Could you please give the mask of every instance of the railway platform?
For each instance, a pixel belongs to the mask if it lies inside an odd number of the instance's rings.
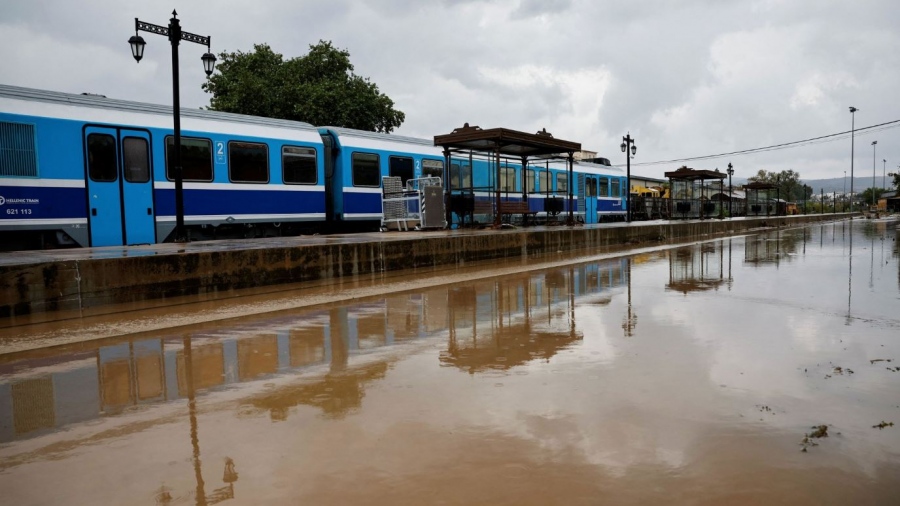
[[[572,226],[541,226],[511,229],[470,229],[324,235],[176,243],[136,246],[49,250],[0,253],[0,327],[11,327],[31,320],[37,315],[51,312],[84,316],[111,313],[133,304],[155,301],[162,305],[189,298],[206,298],[237,293],[241,290],[410,269],[460,265],[484,261],[507,261],[561,252],[603,252],[639,244],[681,242],[745,233],[764,227],[788,227],[850,218],[850,214],[828,214],[713,220],[658,221]]]

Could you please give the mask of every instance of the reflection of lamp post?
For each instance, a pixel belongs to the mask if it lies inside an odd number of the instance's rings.
[[[733,195],[732,178],[734,171],[732,164],[729,162],[728,166],[726,171],[729,177],[729,218],[733,218],[733,204],[732,206],[733,199]]]
[[[626,199],[627,204],[626,215],[626,222],[631,222],[632,210],[630,195],[630,160],[631,156],[636,155],[636,147],[633,140],[630,136],[629,132],[623,139],[621,146],[620,144],[621,151],[626,154],[627,169],[626,178]]]
[[[851,113],[852,122],[851,133],[851,174],[850,205],[850,209],[852,213],[853,205],[854,181],[854,144],[855,122],[855,113],[858,109],[850,105],[849,110]]]
[[[207,76],[211,75],[217,58],[209,51],[210,45],[210,37],[205,37],[182,31],[180,22],[177,18],[177,12],[173,10],[168,27],[142,22],[135,18],[135,35],[129,39],[133,56],[138,63],[142,58],[145,44],[144,39],[138,35],[139,30],[154,33],[168,37],[172,48],[172,64],[174,131],[174,138],[173,177],[175,185],[175,211],[176,215],[175,242],[182,242],[186,241],[184,226],[183,181],[181,159],[180,99],[179,84],[179,70],[178,47],[181,40],[207,45],[207,52],[201,58]]]
[[[632,258],[626,259],[627,265],[626,269],[627,283],[627,294],[628,298],[627,305],[627,314],[625,319],[622,324],[623,331],[626,337],[633,337],[635,328],[637,323],[637,315],[633,313],[631,295],[632,297],[631,282],[631,272]]]
[[[234,462],[230,457],[226,457],[223,479],[227,486],[215,490],[209,497],[205,491],[205,482],[202,475],[199,440],[199,429],[197,417],[196,395],[194,381],[194,368],[192,344],[192,337],[186,333],[183,337],[183,349],[185,368],[185,382],[187,386],[188,410],[192,451],[192,460],[196,482],[195,497],[196,505],[201,506],[217,503],[234,497],[234,484],[238,479],[238,474],[235,470]],[[161,487],[157,495],[157,502],[163,504],[171,503],[171,496],[165,487]]]

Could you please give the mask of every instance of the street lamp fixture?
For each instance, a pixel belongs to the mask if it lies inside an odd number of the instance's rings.
[[[626,164],[627,168],[626,179],[626,200],[627,204],[626,213],[626,222],[630,223],[632,215],[632,203],[630,197],[631,194],[630,189],[630,160],[632,156],[636,155],[636,146],[634,143],[634,139],[630,137],[630,132],[623,138],[623,142],[620,146],[622,152],[626,154]]]
[[[852,121],[851,134],[851,176],[850,183],[851,181],[850,198],[850,210],[852,213],[853,207],[854,179],[854,144],[855,122],[855,113],[858,109],[850,105],[849,110],[851,114]]]
[[[733,200],[733,196],[732,177],[734,173],[733,165],[729,162],[727,166],[726,172],[729,177],[729,218],[733,218],[733,205],[732,207]]]
[[[143,56],[146,43],[137,32],[144,31],[168,37],[172,48],[172,68],[174,135],[174,148],[172,173],[175,184],[175,211],[176,215],[175,242],[183,242],[187,240],[184,223],[183,175],[181,161],[180,97],[179,84],[179,70],[178,47],[181,40],[206,45],[208,50],[201,58],[205,72],[209,77],[214,69],[216,58],[210,51],[210,38],[183,31],[177,18],[177,12],[173,10],[171,18],[167,27],[144,22],[135,17],[135,35],[128,40],[131,47],[132,54],[136,61],[140,62]]]
[[[140,62],[143,56],[145,45],[146,44],[143,38],[136,34],[130,38],[128,42],[130,44],[133,56],[137,62]]]

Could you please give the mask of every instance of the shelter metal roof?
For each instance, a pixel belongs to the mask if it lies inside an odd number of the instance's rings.
[[[744,190],[766,190],[777,189],[778,187],[775,183],[760,182],[750,182],[744,185]]]
[[[727,174],[721,172],[715,171],[697,169],[693,169],[683,166],[675,171],[664,172],[665,178],[694,181],[699,180],[701,181],[713,179],[717,179],[721,180],[727,177]]]
[[[501,155],[522,157],[547,156],[562,153],[572,154],[581,150],[581,143],[554,138],[546,129],[534,134],[503,128],[482,129],[477,126],[470,126],[467,122],[463,127],[455,129],[449,134],[434,136],[434,145],[443,147],[447,149],[452,148],[494,153],[499,151]]]

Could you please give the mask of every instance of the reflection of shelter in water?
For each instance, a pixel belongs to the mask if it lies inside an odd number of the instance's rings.
[[[365,385],[369,382],[384,378],[388,369],[387,362],[376,362],[356,368],[346,370],[333,374],[327,374],[324,378],[301,384],[278,388],[272,392],[252,398],[250,402],[254,407],[269,411],[272,420],[286,420],[290,408],[302,405],[317,407],[329,418],[341,418],[356,408],[360,407],[365,394]]]
[[[536,360],[548,360],[565,348],[582,339],[582,333],[576,329],[574,317],[575,301],[595,300],[609,302],[610,288],[622,286],[624,279],[623,260],[549,271],[542,275],[525,275],[451,289],[449,296],[449,348],[441,354],[440,363],[460,368],[472,374],[489,370],[506,370]]]
[[[769,264],[777,265],[783,260],[790,260],[791,256],[795,254],[797,250],[797,237],[792,233],[780,234],[774,233],[772,234],[763,234],[753,237],[747,237],[745,241],[745,247],[744,262],[750,264],[762,265]]]
[[[726,262],[730,262],[730,247],[726,254],[723,241],[715,241],[675,249],[669,253],[669,281],[665,288],[685,293],[699,291],[716,290],[728,280],[730,276],[726,277]]]
[[[441,363],[458,367],[472,374],[492,369],[507,369],[525,364],[537,359],[549,360],[560,351],[582,338],[581,332],[562,332],[544,331],[530,327],[530,321],[508,327],[497,329],[489,336],[474,336],[468,341],[462,343],[456,339],[452,339],[447,351],[441,353]]]

